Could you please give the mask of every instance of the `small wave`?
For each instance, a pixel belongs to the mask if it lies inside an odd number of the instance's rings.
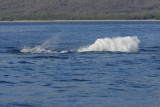
[[[68,57],[64,56],[47,56],[49,55],[45,56],[41,56],[37,55],[39,56],[34,56],[29,58],[41,59],[45,58],[44,59],[48,58],[53,59],[68,59]]]
[[[6,81],[1,80],[0,83],[1,84],[17,84],[12,82]]]
[[[123,37],[107,38],[101,38],[96,40],[95,43],[88,46],[83,47],[77,50],[79,52],[97,51],[104,51],[119,52],[134,52],[138,51],[139,43],[140,43],[139,39],[135,36],[131,37],[132,36],[125,36],[127,37]]]

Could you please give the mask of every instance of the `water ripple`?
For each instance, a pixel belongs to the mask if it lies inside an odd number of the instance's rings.
[[[6,81],[0,80],[0,84],[7,84],[12,85],[17,83]]]

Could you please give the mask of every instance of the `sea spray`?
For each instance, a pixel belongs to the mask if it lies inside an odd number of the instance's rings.
[[[36,46],[32,48],[28,47],[25,47],[21,50],[19,51],[22,53],[52,53],[52,51],[48,49],[46,49],[40,46]]]
[[[46,40],[45,41],[42,45],[38,45],[34,47],[25,47],[19,51],[22,53],[55,53],[58,51],[52,51],[55,50],[56,47],[58,43],[58,35],[54,35],[54,36]],[[49,49],[53,48],[52,49],[52,50]]]
[[[95,43],[88,46],[83,47],[77,50],[77,52],[81,52],[94,51],[105,51],[120,52],[134,52],[138,51],[139,44],[140,42],[138,38],[136,37],[138,36],[125,36],[127,37],[122,37],[106,38],[100,38],[95,41]]]
[[[40,44],[40,47],[45,48],[50,48],[55,49],[57,46],[59,42],[58,34],[56,35],[55,35],[52,37],[46,40],[45,41],[41,46]]]

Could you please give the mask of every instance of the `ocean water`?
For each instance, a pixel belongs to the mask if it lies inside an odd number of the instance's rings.
[[[0,107],[160,107],[160,22],[65,22],[61,23],[37,22],[5,22],[0,24]]]

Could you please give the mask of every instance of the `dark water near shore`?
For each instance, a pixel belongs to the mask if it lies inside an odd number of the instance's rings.
[[[91,22],[74,22],[72,23],[0,23],[0,107],[159,107],[160,105],[160,22]],[[99,38],[109,37],[108,38],[116,37],[119,36],[136,36],[140,41],[138,52],[108,52],[104,51],[90,52],[77,52],[73,51],[61,53],[22,53],[21,50],[25,47],[34,47],[38,45],[45,45],[45,48],[58,51],[65,50],[76,50],[80,48],[94,43]]]

